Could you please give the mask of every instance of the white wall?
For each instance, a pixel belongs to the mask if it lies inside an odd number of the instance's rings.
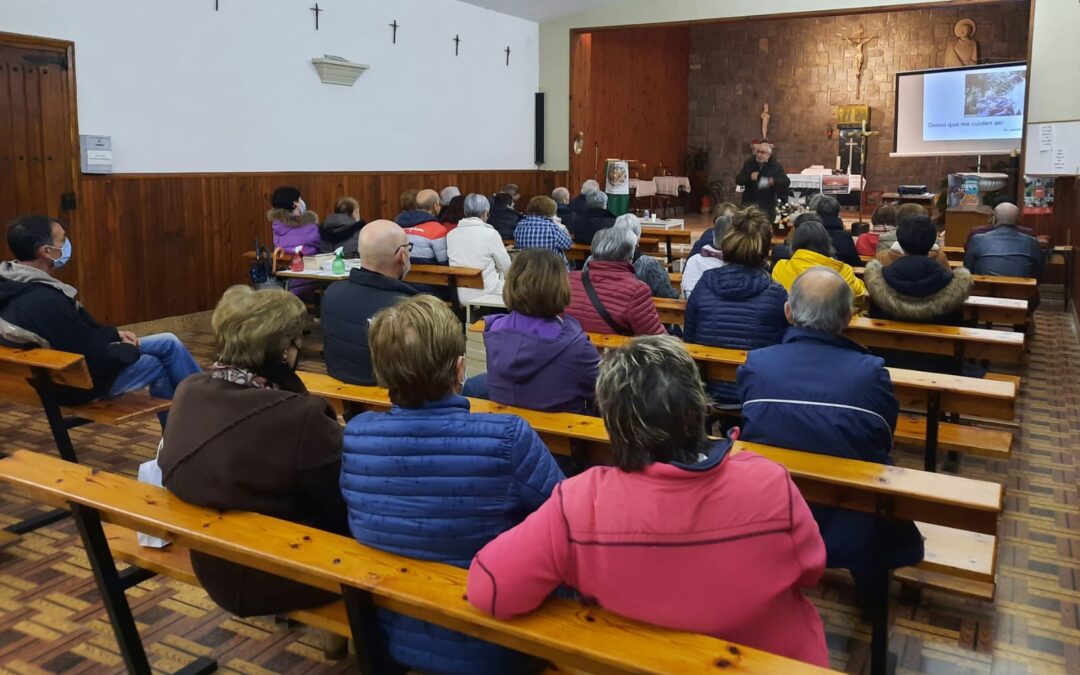
[[[1080,120],[1080,61],[1075,54],[1075,44],[1080,32],[1080,4],[1072,0],[1035,0],[1035,11],[1031,57],[1031,73],[1027,122],[1034,123]]]
[[[450,0],[321,0],[320,31],[315,32],[311,3],[298,0],[220,0],[220,11],[214,12],[214,0],[0,0],[0,30],[74,41],[80,133],[113,136],[114,172],[194,172],[530,169],[533,165],[533,97],[538,81],[538,24]],[[351,88],[321,84],[310,60],[328,53],[371,66]],[[391,44],[390,22],[401,24],[396,45]],[[461,34],[460,57],[454,58],[453,35]],[[512,48],[510,67],[505,66],[505,46]]]

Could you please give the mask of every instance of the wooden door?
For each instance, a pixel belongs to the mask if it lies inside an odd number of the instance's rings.
[[[595,175],[596,139],[589,126],[592,102],[590,96],[592,64],[592,33],[571,33],[570,105],[569,118],[570,137],[567,141],[570,145],[568,186],[572,196],[577,195],[583,180],[598,177]],[[581,154],[575,152],[574,141],[581,137]]]
[[[77,128],[75,122],[74,85],[71,43],[24,36],[0,34],[0,225],[6,233],[7,224],[18,215],[41,214],[61,218],[74,245],[79,237],[73,224],[77,153]],[[77,283],[74,255],[71,263],[57,275],[70,283]],[[5,260],[11,257],[5,241],[2,245]]]

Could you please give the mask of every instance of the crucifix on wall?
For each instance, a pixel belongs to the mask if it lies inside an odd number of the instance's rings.
[[[875,35],[864,36],[861,28],[857,35],[836,34],[836,35],[855,49],[856,90],[856,98],[861,98],[861,78],[865,63],[864,47],[870,41],[879,37]]]
[[[505,50],[506,56],[506,65],[509,66],[509,62],[510,58],[511,50],[509,46],[507,46]]]
[[[455,35],[455,37],[453,40],[455,44],[455,58],[459,53],[459,49],[460,39],[459,35]]]
[[[389,25],[392,29],[392,44],[396,44],[396,36],[399,25],[395,20]]]
[[[314,6],[309,9],[314,12],[315,18],[315,30],[318,31],[319,29],[319,14],[325,10],[319,8],[317,1]]]

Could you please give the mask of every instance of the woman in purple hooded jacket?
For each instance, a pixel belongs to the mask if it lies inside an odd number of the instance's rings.
[[[316,255],[321,240],[317,213],[308,210],[297,188],[284,186],[276,189],[272,195],[271,203],[272,207],[267,214],[267,219],[272,225],[274,248],[283,248],[288,255],[292,256],[297,246],[301,246],[303,256]],[[303,298],[313,293],[317,285],[314,281],[292,280],[289,284],[289,291]]]
[[[557,254],[547,249],[530,249],[520,253],[515,257],[504,283],[503,298],[510,313],[487,316],[484,335],[487,358],[487,385],[490,399],[498,403],[541,411],[585,413],[590,409],[598,373],[599,355],[576,319],[562,313],[571,300],[566,266]]]

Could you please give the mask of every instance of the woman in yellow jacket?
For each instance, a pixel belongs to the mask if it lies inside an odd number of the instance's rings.
[[[863,306],[867,292],[864,284],[855,274],[852,266],[829,257],[834,254],[831,239],[821,222],[809,221],[799,225],[791,235],[791,246],[794,253],[790,259],[778,261],[773,268],[772,279],[784,286],[789,292],[795,279],[805,270],[818,266],[826,266],[836,271],[851,288],[855,296],[856,307]]]

